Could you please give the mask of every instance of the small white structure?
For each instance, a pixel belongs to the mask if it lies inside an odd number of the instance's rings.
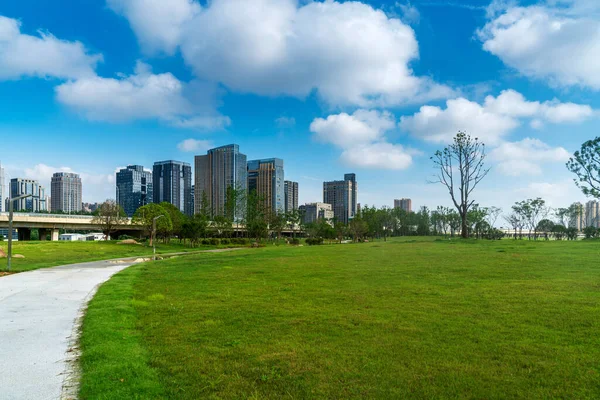
[[[85,237],[79,240],[88,241],[101,241],[105,240],[105,235],[102,233],[90,233],[83,236]],[[110,236],[109,239],[110,241]]]
[[[66,233],[64,234],[59,235],[59,241],[80,241],[85,236],[80,234],[74,233]]]

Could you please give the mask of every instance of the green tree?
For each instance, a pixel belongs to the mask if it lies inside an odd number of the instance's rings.
[[[550,210],[546,207],[544,199],[538,198],[535,199],[529,199],[515,203],[512,208],[517,213],[521,216],[522,221],[527,225],[529,232],[534,231],[534,239],[537,239],[537,226],[539,221],[547,216]]]
[[[574,181],[586,196],[591,196],[596,198],[600,198],[600,137],[596,137],[595,139],[587,141],[583,143],[580,150],[576,151],[567,163],[567,168],[578,176]]]
[[[350,221],[348,225],[348,230],[354,242],[357,242],[363,240],[368,231],[368,224],[360,217],[356,217]]]
[[[264,201],[254,190],[247,196],[247,203],[245,215],[245,219],[246,229],[249,236],[256,239],[257,241],[267,237],[268,233],[268,214],[264,207]]]
[[[115,200],[108,199],[98,207],[96,215],[92,218],[92,223],[100,226],[102,231],[105,236],[106,241],[114,231],[115,232],[118,226],[126,224],[129,221],[122,207],[115,202]]]
[[[169,215],[171,219],[172,225],[172,231],[169,233],[181,239],[182,233],[182,229],[183,225],[186,220],[186,215],[181,212],[177,207],[172,204],[168,202],[163,202],[159,204]]]
[[[155,203],[151,203],[137,209],[132,218],[132,223],[143,226],[145,234],[151,238],[150,243],[151,247],[153,244],[153,222],[155,217],[162,216],[156,220],[156,233],[163,237],[168,237],[169,233],[172,232],[173,226],[170,215],[161,205]]]
[[[468,213],[474,203],[471,196],[475,188],[485,177],[488,173],[490,169],[484,167],[485,153],[485,145],[476,138],[472,139],[470,136],[463,132],[459,132],[454,138],[452,143],[441,151],[437,151],[432,158],[435,168],[439,170],[434,182],[442,184],[446,187],[461,219],[461,236],[466,239],[469,235],[468,228]]]

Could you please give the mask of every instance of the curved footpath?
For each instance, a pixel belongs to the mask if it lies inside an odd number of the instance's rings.
[[[144,259],[129,258],[123,259],[82,263],[37,270],[0,277],[0,396],[2,400],[24,399],[28,400],[49,399],[58,399],[65,395],[63,384],[69,385],[69,361],[73,359],[71,346],[76,343],[77,323],[82,312],[98,287],[116,273]],[[237,249],[218,249],[207,252],[231,251]],[[192,254],[196,252],[176,254]]]

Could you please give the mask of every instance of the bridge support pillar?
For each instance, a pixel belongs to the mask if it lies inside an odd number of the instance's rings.
[[[52,229],[51,232],[51,236],[50,240],[53,241],[58,241],[59,239],[59,229]]]
[[[31,239],[31,229],[25,228],[18,228],[18,240],[21,241],[30,241]]]

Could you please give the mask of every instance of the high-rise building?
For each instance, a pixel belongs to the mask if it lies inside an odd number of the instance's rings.
[[[579,231],[582,231],[585,227],[585,209],[582,203],[577,202],[572,205],[575,212],[571,217],[568,223],[570,228],[575,228]]]
[[[61,211],[66,213],[79,212],[82,210],[82,184],[80,176],[78,174],[63,172],[54,173],[51,179],[51,200],[49,210],[56,212]]]
[[[596,200],[591,200],[586,203],[585,208],[585,226],[588,227],[596,227],[596,228],[600,227],[600,203]]]
[[[407,212],[412,212],[412,200],[408,198],[404,198],[400,199],[395,199],[394,202],[394,208],[397,209],[401,209]]]
[[[308,224],[316,222],[319,220],[324,219],[330,222],[334,217],[334,213],[330,204],[317,202],[315,203],[308,203],[299,207],[301,213],[304,224]]]
[[[0,162],[0,212],[5,212],[4,208],[5,198],[4,200],[5,192],[5,183],[4,170]]]
[[[128,217],[132,217],[138,208],[153,202],[153,180],[151,172],[145,170],[143,166],[139,165],[130,165],[116,172],[116,202],[121,206]]]
[[[345,174],[343,181],[332,181],[323,183],[323,202],[327,204],[331,204],[335,219],[340,222],[347,224],[356,215],[357,209],[357,196],[358,192],[356,178],[355,174]]]
[[[192,173],[190,164],[178,161],[169,160],[154,163],[152,176],[153,180],[153,203],[169,202],[175,206],[186,215],[193,215],[194,207],[192,203],[191,189]]]
[[[224,215],[227,192],[227,188],[233,188],[239,194],[234,217],[237,221],[243,218],[243,214],[244,198],[247,192],[247,156],[239,152],[239,145],[233,144],[208,150],[207,155],[195,156],[195,211],[199,214],[201,207],[202,199],[206,198],[212,215]]]
[[[39,212],[44,212],[48,210],[47,203],[46,204],[47,199],[44,186],[39,185],[39,181],[19,178],[13,178],[10,182],[10,197],[13,198],[28,194],[33,196],[13,202],[13,209],[16,211],[24,211],[36,213]]]
[[[256,192],[256,193],[262,201],[264,209],[276,213],[281,213],[285,212],[285,198],[284,171],[283,160],[276,158],[269,158],[271,159],[253,160],[247,162],[248,184],[248,193]]]
[[[290,181],[285,181],[284,185],[285,197],[285,212],[289,212],[294,210],[298,210],[299,207],[298,202],[298,183]]]

